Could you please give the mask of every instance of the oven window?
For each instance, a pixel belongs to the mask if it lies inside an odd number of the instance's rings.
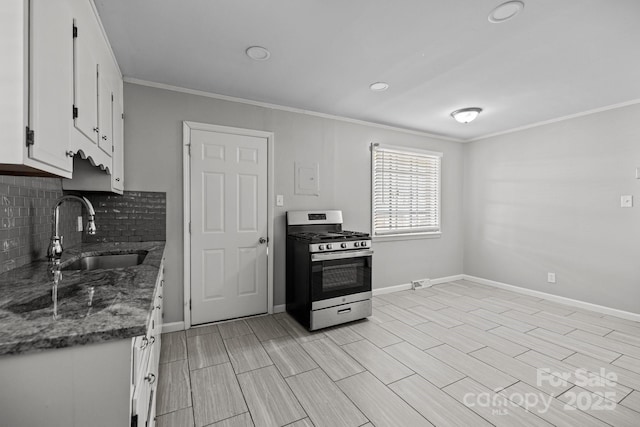
[[[358,263],[342,264],[331,266],[326,266],[323,270],[323,282],[322,284],[323,292],[331,292],[337,290],[349,288],[357,286],[362,279],[362,270],[363,262],[356,262]]]
[[[313,263],[313,267],[312,292],[314,301],[357,293],[371,290],[371,256],[340,260],[330,260]]]

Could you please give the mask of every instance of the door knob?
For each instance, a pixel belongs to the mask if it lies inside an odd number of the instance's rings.
[[[259,243],[262,244],[266,243],[267,241],[268,240],[263,237],[262,236],[259,240]]]

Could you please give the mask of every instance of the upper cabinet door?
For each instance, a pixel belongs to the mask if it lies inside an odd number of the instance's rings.
[[[113,110],[113,114],[112,118],[113,122],[113,145],[112,168],[112,186],[114,190],[121,193],[124,189],[124,159],[123,128],[124,122],[122,101],[120,97],[121,94],[121,90],[115,90],[112,106]]]
[[[29,129],[34,132],[33,144],[29,145],[27,158],[24,163],[64,176],[69,176],[73,167],[73,158],[67,155],[72,123],[73,83],[73,52],[72,29],[73,19],[70,6],[67,1],[31,0],[30,5],[29,36],[30,83],[29,104]],[[43,169],[42,164],[46,165]]]
[[[82,22],[75,22],[75,28],[74,46],[73,55],[74,69],[72,74],[74,83],[74,104],[76,115],[74,122],[76,128],[90,140],[97,145],[100,131],[98,124],[98,64],[95,53],[95,43],[88,25],[82,25]]]
[[[113,122],[112,118],[113,114],[113,110],[112,106],[113,100],[113,92],[112,92],[109,79],[108,79],[101,75],[101,69],[99,66],[98,79],[98,86],[99,90],[98,95],[98,104],[99,146],[108,156],[112,156],[113,148]]]

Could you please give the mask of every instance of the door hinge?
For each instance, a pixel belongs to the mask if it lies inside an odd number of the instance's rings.
[[[131,427],[137,427],[138,425],[138,415],[136,414],[131,416]]]
[[[72,33],[73,38],[77,38],[78,36],[78,29],[76,25],[74,23]]]
[[[34,132],[32,129],[31,131],[29,127],[26,127],[26,146],[34,145],[35,135],[34,137]]]
[[[189,227],[188,225],[189,230],[189,234],[191,234],[191,222],[189,222]]]
[[[72,111],[72,118],[74,119],[78,118],[78,108],[74,105],[73,104]]]
[[[112,145],[112,154],[115,150],[114,149],[114,145]]]
[[[190,298],[189,304],[189,308],[191,311],[192,307],[192,301]]]
[[[188,155],[191,156],[191,146],[192,145],[188,144],[187,143]]]

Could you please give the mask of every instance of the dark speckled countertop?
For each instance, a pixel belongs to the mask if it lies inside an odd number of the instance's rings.
[[[62,271],[63,277],[58,289],[58,319],[53,318],[52,281],[47,260],[40,260],[0,275],[0,356],[128,338],[145,334],[152,309],[156,281],[162,260],[165,242],[114,242],[84,244],[64,250],[61,268],[86,255],[135,253],[141,251],[148,252],[143,262],[139,265],[125,268],[84,271]],[[94,287],[93,304],[88,306],[90,287]]]

